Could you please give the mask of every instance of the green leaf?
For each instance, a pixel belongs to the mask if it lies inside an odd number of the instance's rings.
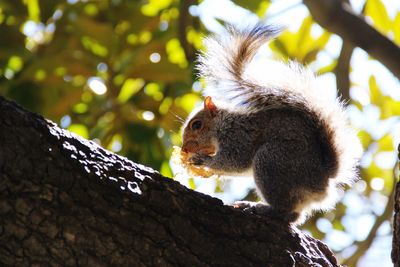
[[[381,106],[383,100],[383,96],[379,87],[377,83],[376,79],[374,75],[371,75],[369,79],[369,83],[370,95],[371,103],[377,105],[377,106]]]
[[[120,103],[124,103],[128,100],[142,88],[143,88],[144,82],[144,80],[139,78],[140,79],[127,79],[122,86],[122,87],[118,96],[117,99]]]
[[[384,96],[384,100],[381,107],[381,112],[380,117],[381,119],[385,119],[389,118],[393,116],[400,116],[400,101],[397,101],[388,96]]]
[[[394,35],[394,39],[395,43],[400,44],[400,12],[398,12],[395,18],[392,23],[392,28]]]
[[[311,50],[305,53],[304,57],[303,55],[303,59],[302,61],[306,64],[310,63],[316,60],[317,55],[320,51],[316,49],[312,49],[314,50]]]
[[[96,40],[91,38],[87,36],[83,36],[81,39],[81,41],[83,45],[86,49],[91,51],[92,53],[101,57],[105,57],[107,56],[109,52],[108,48],[104,46]]]
[[[161,101],[163,98],[162,87],[157,83],[149,83],[145,86],[145,90],[144,91],[146,95],[150,96],[156,101]]]
[[[87,139],[89,138],[89,134],[88,130],[86,126],[82,124],[71,124],[67,129],[72,132],[83,137],[83,138]]]
[[[258,16],[258,17],[262,18],[266,13],[271,4],[271,1],[269,0],[254,1],[254,0],[249,1],[247,0],[233,0],[233,1],[236,5],[244,8],[250,11]]]
[[[270,45],[271,49],[277,52],[287,59],[295,59],[300,62],[308,64],[316,60],[316,58],[319,52],[324,49],[330,38],[331,34],[327,31],[323,31],[318,37],[314,37],[312,31],[312,26],[317,27],[312,20],[311,16],[307,16],[303,21],[298,31],[294,32],[285,31],[274,41]]]
[[[216,179],[216,184],[214,190],[215,193],[220,193],[224,192],[223,187],[223,183],[221,179]]]
[[[393,139],[391,135],[387,134],[379,140],[378,141],[378,147],[379,151],[393,151],[394,149],[393,143]]]
[[[332,224],[332,225],[335,230],[344,231],[345,229],[341,221],[339,220],[334,220]]]
[[[76,35],[84,37],[87,42],[91,41],[91,44],[96,45],[100,47],[105,47],[108,51],[111,47],[114,39],[114,32],[112,27],[109,23],[97,21],[93,18],[82,15],[76,19],[74,27],[78,31],[74,34]]]
[[[168,161],[163,161],[161,165],[160,173],[164,176],[167,177],[171,177],[169,178],[173,177],[173,174]]]
[[[194,190],[195,188],[196,190],[196,186],[195,182],[193,178],[189,178],[188,180],[189,188]]]
[[[317,72],[318,75],[322,75],[327,73],[332,72],[334,71],[337,65],[337,60],[333,60],[331,63],[318,69]]]
[[[364,179],[368,178],[367,181],[369,181],[374,177],[381,177],[382,173],[382,169],[381,168],[377,166],[375,162],[372,162],[369,167],[365,170],[365,172],[367,176],[363,176]]]
[[[172,63],[177,64],[183,68],[187,67],[188,63],[185,56],[185,53],[178,39],[176,38],[172,38],[174,39],[169,40],[166,45],[166,49],[168,57],[168,60]]]
[[[21,70],[23,66],[23,62],[21,58],[22,57],[16,56],[11,56],[9,59],[7,67],[13,71],[13,72],[17,72]]]
[[[364,107],[361,103],[352,99],[351,102],[351,104],[355,106],[358,110],[362,111]]]
[[[23,1],[27,6],[29,15],[29,19],[33,21],[38,22],[40,21],[40,12],[38,0],[25,0]]]
[[[374,141],[372,137],[367,131],[363,130],[362,130],[358,132],[359,141],[360,140],[364,150],[367,150],[370,144]]]
[[[375,27],[380,31],[385,34],[388,34],[391,28],[392,23],[388,14],[385,6],[382,2],[381,0],[368,0],[366,4],[365,10],[365,14],[371,18]],[[398,24],[397,27],[399,26]]]
[[[175,103],[179,106],[181,107],[189,113],[193,108],[197,102],[201,100],[201,99],[197,94],[189,93],[190,94],[185,94],[185,95],[176,99]]]
[[[237,5],[246,9],[254,13],[255,13],[258,11],[260,11],[260,7],[263,3],[265,5],[265,3],[270,4],[269,1],[258,1],[250,0],[252,1],[244,0],[233,0],[233,2]],[[267,9],[265,7],[263,8]]]
[[[159,107],[159,113],[165,115],[169,110],[173,102],[173,99],[170,97],[166,97],[162,102]]]
[[[326,45],[329,41],[331,36],[331,33],[326,31],[325,30],[315,42],[312,43],[314,44],[313,46],[315,49],[322,50]]]
[[[262,18],[267,12],[268,8],[270,7],[271,3],[270,1],[261,1],[255,13],[259,16],[258,17]]]
[[[123,144],[122,136],[119,134],[115,134],[109,142],[108,141],[107,149],[112,151],[115,152],[119,152],[122,148],[122,142]]]
[[[147,4],[146,4],[141,7],[141,11],[144,15],[149,16],[154,16],[158,15],[159,12],[164,9],[171,5],[172,1],[173,0],[149,0]]]
[[[311,16],[307,16],[303,21],[299,30],[298,29],[297,37],[296,48],[299,52],[299,54],[303,54],[305,49],[307,51],[307,47],[314,42],[314,41],[311,35],[311,27],[313,22]]]
[[[173,64],[164,64],[160,63],[156,64],[148,63],[143,65],[136,68],[132,68],[131,70],[126,73],[126,76],[137,77],[143,78],[143,79],[151,81],[168,82],[174,82],[178,81],[189,82],[190,74],[190,70],[186,68],[187,69],[182,69],[178,66]]]
[[[287,48],[286,49],[286,44],[291,42],[285,42],[284,37],[285,39],[285,33],[283,33],[280,37],[272,41],[269,45],[272,50],[280,54],[286,59],[290,57],[290,54]]]
[[[389,169],[383,169],[376,165],[375,161],[375,159],[365,171],[364,169],[364,173],[368,176],[363,176],[364,178],[368,178],[367,181],[369,181],[373,178],[375,177],[379,177],[383,178],[386,181],[393,178],[393,170]]]
[[[88,109],[88,105],[84,103],[79,103],[75,105],[74,104],[73,110],[75,113],[80,114],[86,113]]]

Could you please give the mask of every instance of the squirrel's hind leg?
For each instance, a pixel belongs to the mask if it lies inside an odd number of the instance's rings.
[[[276,138],[272,138],[258,149],[253,161],[254,177],[258,192],[268,205],[264,207],[253,208],[272,217],[282,218],[291,222],[299,222],[304,221],[306,215],[306,211],[314,200],[325,194],[327,185],[327,180],[324,176],[318,149],[314,144],[312,140],[308,140],[300,136],[292,136],[288,135]]]

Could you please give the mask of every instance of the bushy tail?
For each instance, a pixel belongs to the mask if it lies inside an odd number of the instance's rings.
[[[257,25],[250,29],[238,30],[230,26],[227,27],[228,35],[224,36],[213,36],[205,39],[206,52],[199,58],[199,63],[198,68],[202,77],[205,77],[209,83],[213,83],[217,84],[222,80],[240,84],[243,82],[247,83],[243,78],[243,73],[246,67],[253,58],[261,46],[276,36],[279,32],[279,30],[270,26],[262,25]]]
[[[260,47],[273,38],[281,31],[277,28],[266,25],[258,24],[254,27],[241,30],[236,29],[231,26],[227,27],[228,34],[220,36],[212,36],[205,39],[206,52],[198,58],[199,63],[197,67],[200,73],[200,76],[205,78],[209,89],[205,89],[205,94],[210,95],[216,99],[223,98],[221,99],[231,98],[231,100],[243,95],[254,95],[254,87],[257,87],[258,85],[245,78],[244,72],[258,51]]]

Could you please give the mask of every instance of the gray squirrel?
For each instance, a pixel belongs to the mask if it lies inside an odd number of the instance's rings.
[[[189,161],[195,166],[204,166],[226,175],[253,175],[258,193],[265,203],[239,202],[233,206],[257,214],[264,215],[296,224],[301,223],[315,210],[329,210],[337,201],[344,185],[351,185],[357,178],[356,168],[361,152],[361,146],[356,134],[348,125],[342,102],[337,98],[330,98],[322,95],[324,88],[319,87],[312,72],[294,62],[289,63],[275,62],[265,64],[260,60],[253,60],[260,47],[279,32],[271,26],[259,24],[253,27],[240,30],[229,27],[227,35],[213,36],[205,40],[206,52],[199,56],[198,70],[200,75],[206,82],[204,106],[192,112],[184,126],[182,151],[190,155]]]

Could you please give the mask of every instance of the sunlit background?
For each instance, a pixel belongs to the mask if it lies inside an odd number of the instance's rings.
[[[169,161],[173,145],[180,145],[180,129],[182,121],[201,99],[201,90],[205,84],[197,79],[193,70],[196,52],[202,49],[202,38],[211,32],[224,33],[223,23],[245,26],[261,20],[287,27],[285,32],[268,46],[263,47],[258,59],[266,57],[281,60],[293,59],[309,66],[319,77],[321,88],[328,97],[335,97],[338,84],[345,78],[338,70],[340,66],[350,64],[350,70],[345,76],[350,77],[350,84],[338,92],[349,102],[348,111],[353,126],[358,129],[365,152],[361,162],[361,180],[349,189],[335,210],[324,214],[318,214],[302,227],[312,235],[326,242],[343,263],[353,266],[393,266],[390,261],[393,203],[389,201],[395,182],[396,147],[400,140],[400,87],[399,80],[379,62],[359,48],[352,48],[348,58],[340,58],[344,45],[341,38],[326,31],[313,21],[306,6],[296,0],[275,1],[211,0],[198,1],[160,0],[139,1],[117,0],[104,1],[0,0],[0,94],[58,123],[62,127],[74,132],[132,160],[152,167],[169,177],[173,177],[190,188],[218,197],[228,204],[236,200],[257,200],[252,179],[243,178],[227,179],[200,179],[188,177]],[[354,12],[364,16],[367,22],[396,43],[400,45],[400,2],[391,0],[350,0]]]

